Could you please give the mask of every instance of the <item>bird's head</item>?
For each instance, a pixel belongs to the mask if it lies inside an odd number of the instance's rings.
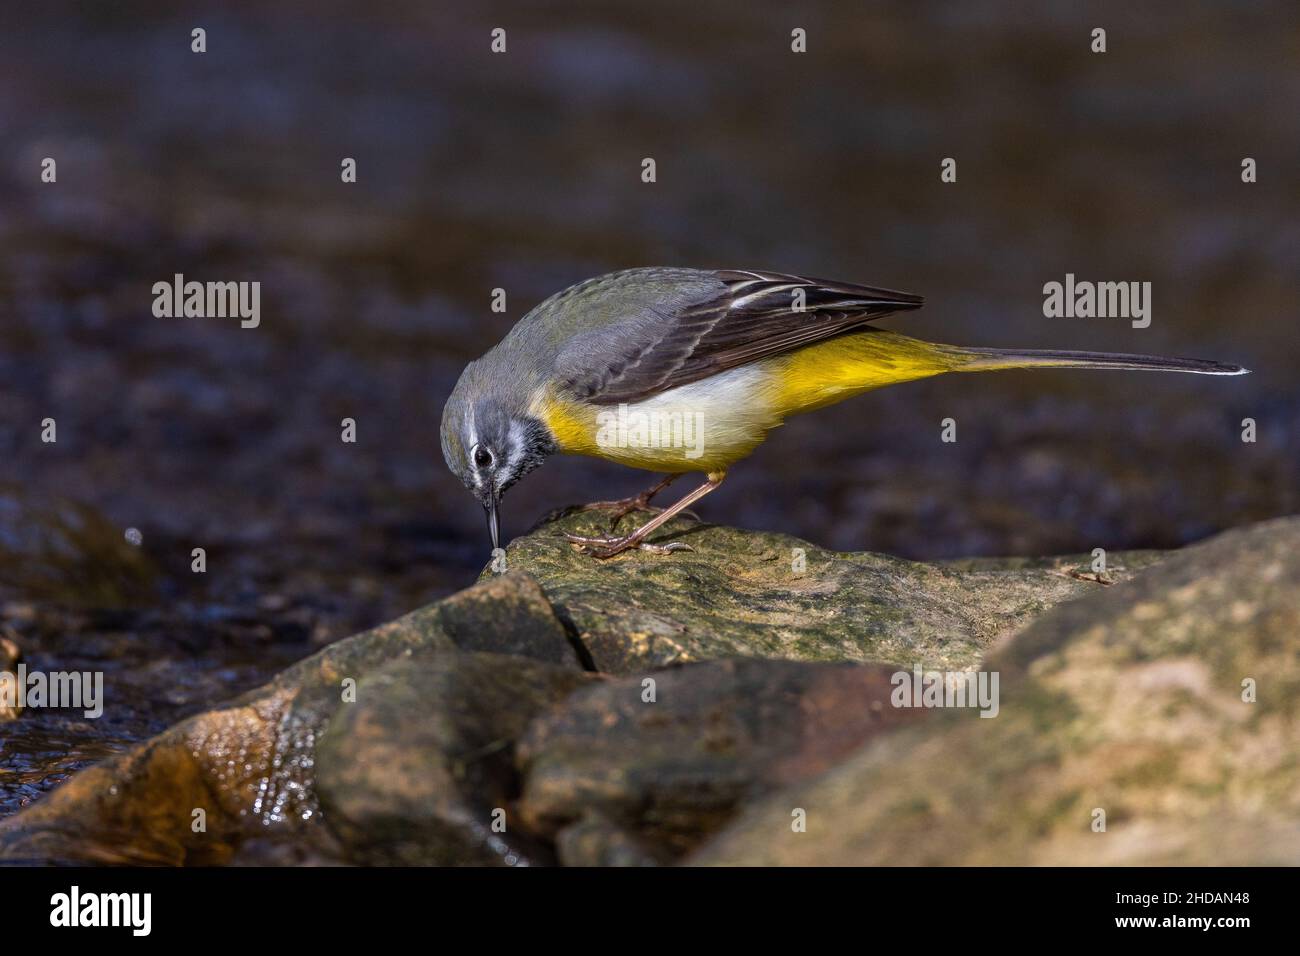
[[[522,477],[543,463],[556,448],[552,435],[543,422],[506,402],[476,391],[472,365],[461,378],[444,408],[441,430],[442,449],[448,466],[484,507],[494,551],[499,545],[498,505],[504,492]]]

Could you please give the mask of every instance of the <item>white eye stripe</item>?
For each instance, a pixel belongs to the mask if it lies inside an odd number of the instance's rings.
[[[475,419],[472,406],[466,410],[466,429],[471,446],[471,451],[477,447],[478,442]]]
[[[511,450],[506,462],[507,470],[513,472],[522,460],[525,450],[525,438],[523,429],[518,421],[511,421],[509,428],[509,435]]]

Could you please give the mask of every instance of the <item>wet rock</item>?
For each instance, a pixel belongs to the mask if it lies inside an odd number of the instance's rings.
[[[280,673],[272,682],[229,703],[190,718],[120,756],[80,772],[36,804],[0,823],[0,859],[143,864],[219,863],[237,861],[245,840],[253,836],[264,842],[328,843],[332,836],[321,827],[315,780],[316,743],[349,694],[369,675],[395,660],[460,653],[445,629],[438,605],[433,605],[334,645]],[[520,582],[525,594],[517,603],[528,604],[528,589]]]
[[[654,540],[677,539],[696,549],[665,556],[633,551],[601,563],[579,552],[559,535],[564,530],[585,534],[607,533],[608,516],[580,511],[547,523],[508,545],[508,566],[534,576],[601,672],[625,674],[676,663],[739,656],[810,660],[909,663],[920,658],[936,668],[959,669],[978,665],[986,648],[1000,635],[1019,628],[1058,603],[1104,586],[1087,578],[1091,558],[989,559],[951,565],[919,563],[879,554],[831,552],[790,536],[699,524],[685,518],[673,522]],[[1158,553],[1110,555],[1109,577],[1120,582],[1159,560]],[[620,527],[631,528],[643,515],[631,515]]]
[[[198,715],[124,755],[79,773],[35,805],[0,824],[0,858],[7,861],[137,865],[229,862],[238,830],[260,818],[265,795],[294,772],[275,773],[277,730],[285,721],[291,705],[291,695],[274,691],[248,703]]]
[[[727,660],[685,666],[585,687],[531,727],[519,745],[519,762],[526,776],[520,811],[527,826],[547,836],[563,832],[568,855],[585,861],[669,859],[683,853],[726,823],[742,802],[821,773],[874,736],[918,718],[923,712],[890,707],[889,670],[859,665],[755,660]]]
[[[323,736],[318,747],[317,786],[327,822],[352,862],[412,865],[504,864],[523,865],[554,862],[550,848],[524,834],[512,805],[520,787],[513,761],[513,744],[533,717],[593,677],[571,669],[498,654],[461,653],[441,655],[425,660],[397,660],[359,683],[356,703],[343,709]]]
[[[1300,518],[1288,518],[1225,534],[1186,549],[1135,579],[1053,610],[997,650],[986,665],[1001,672],[1001,713],[989,721],[956,713],[880,739],[817,781],[793,786],[762,802],[692,858],[699,864],[809,865],[986,864],[1295,865],[1300,859],[1300,586]],[[806,810],[807,832],[791,832],[792,808]]]

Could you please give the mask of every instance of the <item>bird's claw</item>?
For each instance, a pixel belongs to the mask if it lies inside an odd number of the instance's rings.
[[[636,540],[632,535],[620,538],[583,536],[565,532],[564,536],[568,542],[577,546],[582,552],[599,559],[607,559],[625,551],[635,548],[657,554],[666,554],[678,551],[694,551],[691,546],[682,542],[654,543]]]
[[[693,552],[695,549],[691,546],[683,542],[674,541],[663,543],[643,542],[638,543],[638,548],[652,553],[665,554],[681,551]]]

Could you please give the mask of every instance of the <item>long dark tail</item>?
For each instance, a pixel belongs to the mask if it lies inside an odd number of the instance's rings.
[[[1019,349],[975,348],[962,347],[958,350],[972,359],[955,367],[952,371],[983,371],[987,370],[1042,367],[1085,367],[1099,369],[1152,370],[1214,375],[1238,375],[1250,373],[1248,369],[1236,365],[1201,359],[1173,358],[1135,354]]]

